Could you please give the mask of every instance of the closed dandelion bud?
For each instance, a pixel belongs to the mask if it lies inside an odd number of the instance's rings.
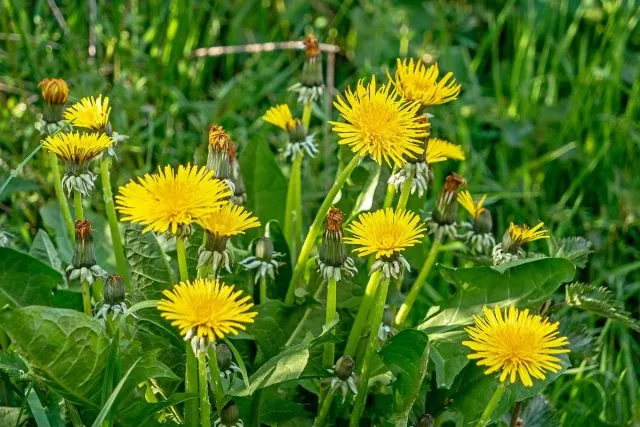
[[[255,257],[261,261],[266,262],[271,261],[274,252],[274,248],[272,240],[267,236],[258,239],[255,245]]]
[[[336,363],[335,368],[335,373],[338,378],[343,381],[347,381],[351,376],[354,370],[355,364],[354,360],[349,356],[344,355],[340,357]]]
[[[487,209],[483,209],[479,214],[473,221],[473,228],[474,232],[478,234],[491,233],[492,231],[492,217],[490,211]]]
[[[306,103],[314,102],[323,94],[324,85],[322,67],[322,60],[321,53],[317,39],[309,33],[304,40],[304,45],[306,58],[304,63],[300,81],[289,88],[290,91],[298,92],[298,103]]]
[[[433,427],[435,423],[435,421],[432,415],[430,414],[424,414],[419,417],[417,422],[416,427]]]
[[[43,99],[46,107],[45,110],[44,118],[47,123],[52,123],[59,122],[62,118],[63,111],[68,99],[69,90],[67,84],[63,79],[53,78],[47,78],[39,82],[38,86],[41,90]]]
[[[450,173],[446,178],[444,186],[437,203],[436,208],[433,214],[433,220],[440,225],[450,225],[454,223],[456,218],[456,210],[457,206],[456,202],[457,190],[460,185],[466,186],[466,179],[455,173]]]
[[[72,264],[67,267],[66,271],[69,279],[74,280],[78,279],[82,282],[94,283],[96,278],[106,276],[106,272],[101,267],[96,264],[96,260],[92,234],[92,229],[91,222],[87,220],[78,220],[75,224],[75,245],[72,258]]]
[[[216,178],[224,180],[227,180],[228,183],[232,181],[232,170],[231,161],[229,155],[229,149],[231,142],[229,135],[224,130],[221,126],[213,125],[209,127],[208,140],[208,149],[207,168],[213,171]]]
[[[224,372],[230,369],[233,359],[232,354],[228,346],[224,343],[216,344],[216,357],[218,366],[220,371]]]
[[[337,208],[331,207],[327,215],[325,222],[325,229],[321,246],[319,251],[318,266],[321,273],[326,280],[331,280],[340,281],[343,276],[352,277],[357,271],[353,262],[347,255],[346,249],[343,240],[343,228],[344,214]]]
[[[240,418],[239,410],[237,406],[233,400],[231,400],[225,405],[220,414],[220,420],[224,426],[235,426],[238,422]]]
[[[124,283],[121,277],[116,274],[112,274],[114,275],[109,276],[105,282],[104,289],[104,303],[113,306],[119,305],[125,301],[125,290]]]

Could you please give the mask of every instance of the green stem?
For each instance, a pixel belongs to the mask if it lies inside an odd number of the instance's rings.
[[[300,183],[301,177],[302,154],[298,154],[294,159],[291,165],[291,169],[286,202],[284,220],[284,231],[285,237],[291,249],[291,256],[292,264],[295,263],[296,255],[299,246],[298,242],[301,240],[301,236],[296,231],[301,230],[300,217],[301,208],[300,203],[301,198],[300,193],[301,187]]]
[[[267,280],[266,276],[262,275],[260,279],[259,289],[260,301],[259,299],[260,304],[264,304],[267,300],[268,299],[267,294]]]
[[[110,174],[111,158],[104,153],[101,163],[101,177],[105,207],[112,239],[114,253],[118,272],[125,284],[127,291],[131,292],[130,282],[127,262],[121,236],[114,204],[111,183]]]
[[[176,236],[176,247],[180,279],[182,281],[187,281],[189,280],[187,267],[185,246],[184,237],[180,236]]]
[[[512,412],[510,424],[510,427],[516,427],[518,424],[519,417],[521,410],[523,401],[518,401],[514,406],[514,408]]]
[[[366,402],[366,398],[368,391],[368,383],[372,368],[373,359],[376,349],[377,331],[382,321],[389,284],[389,280],[385,279],[380,283],[372,313],[370,326],[371,332],[368,339],[367,346],[360,378],[358,392],[356,396],[350,420],[349,427],[358,427],[360,424],[360,420]]]
[[[210,427],[211,411],[211,406],[209,400],[208,391],[207,368],[206,354],[203,352],[198,355],[198,374],[199,392],[200,414],[200,427]]]
[[[328,211],[338,193],[352,172],[360,162],[361,158],[356,154],[337,177],[333,185],[327,194],[314,219],[308,232],[298,257],[287,291],[285,300],[285,304],[289,306],[293,305],[295,294],[295,288],[298,282],[301,278],[314,245]]]
[[[304,106],[302,118],[302,121],[307,132],[309,128],[312,109],[312,104],[311,102],[307,102]]]
[[[402,326],[408,315],[419,294],[422,289],[425,282],[438,254],[442,239],[442,233],[436,232],[432,245],[424,264],[412,286],[409,293],[400,308],[395,318],[395,323],[398,327]],[[435,301],[439,301],[442,297],[428,285],[427,290],[430,296]]]
[[[216,409],[218,413],[218,416],[220,416],[223,409],[224,391],[220,376],[219,365],[218,367],[216,349],[215,342],[209,346],[209,354],[211,377],[216,405]]]
[[[313,425],[315,427],[323,427],[325,423],[330,410],[333,399],[337,390],[337,387],[332,387],[325,398],[319,411],[316,419]]]
[[[484,427],[489,421],[492,414],[496,408],[500,401],[506,389],[506,381],[500,383],[490,399],[478,422],[477,421],[476,427]]]
[[[379,270],[372,273],[370,276],[355,319],[346,344],[344,354],[352,357],[355,355],[358,344],[372,305],[374,301],[380,281],[382,277],[382,272]]]
[[[402,186],[401,191],[397,205],[395,210],[403,210],[406,208],[409,198],[413,180],[414,178],[415,170],[405,181]]]
[[[76,221],[79,220],[83,220],[85,219],[84,214],[82,203],[82,197],[81,193],[77,190],[74,190],[74,210]]]
[[[197,359],[192,349],[190,342],[186,342],[186,347],[185,387],[185,393],[198,394],[198,366]],[[198,408],[199,404],[197,400],[193,399],[185,401],[185,410],[184,417],[185,425],[190,426],[196,426],[198,421]]]
[[[325,320],[325,326],[329,325],[336,319],[337,291],[336,279],[332,278],[328,281],[327,290],[327,300]],[[332,367],[334,363],[335,351],[335,344],[332,342],[324,345],[323,354],[323,367],[328,369]]]
[[[82,285],[82,294],[84,313],[90,316],[92,316],[93,315],[92,310],[91,299],[90,286],[87,281],[83,281],[81,287]]]
[[[72,243],[75,239],[75,230],[74,223],[67,200],[62,187],[60,170],[57,156],[52,152],[48,153],[49,157],[50,165],[53,176],[53,183],[56,196],[58,200],[62,216],[66,227]]]
[[[395,186],[391,184],[387,184],[387,187],[383,204],[383,208],[385,209],[391,207],[393,202],[394,197],[396,192],[395,190]],[[394,166],[394,167],[391,173],[393,174],[397,171],[397,167]]]

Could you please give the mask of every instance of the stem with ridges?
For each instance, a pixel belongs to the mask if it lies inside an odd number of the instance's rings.
[[[484,427],[489,421],[492,414],[498,405],[506,389],[506,380],[505,382],[501,382],[489,401],[479,420],[476,425],[476,427]]]
[[[93,314],[92,311],[91,298],[90,287],[89,283],[85,280],[86,281],[83,281],[81,285],[82,289],[82,293],[83,305],[84,313],[90,316],[94,315]]]
[[[355,354],[358,344],[372,305],[374,301],[380,281],[382,278],[382,272],[379,269],[370,275],[370,276],[355,319],[350,332],[345,349],[344,354],[353,357]]]
[[[299,206],[301,186],[299,184],[301,177],[301,168],[303,155],[300,152],[294,159],[291,165],[290,177],[288,186],[284,220],[284,231],[285,237],[291,249],[291,261],[295,264],[296,254],[299,247],[298,243],[302,238],[297,235],[297,231],[302,229],[299,225],[301,220],[298,216],[301,210],[301,206]]]
[[[111,159],[105,152],[101,161],[101,177],[105,207],[112,239],[114,253],[118,272],[124,282],[126,290],[131,292],[131,290],[128,267],[119,227],[118,220],[114,204],[110,176],[110,171]]]
[[[313,248],[316,239],[322,227],[322,224],[336,196],[352,172],[362,159],[356,154],[337,177],[333,185],[327,194],[315,217],[308,232],[298,257],[287,292],[284,304],[289,306],[293,304],[295,296],[295,288],[298,282],[303,275],[305,266]]]
[[[81,193],[77,190],[74,190],[74,209],[75,217],[76,221],[85,219],[84,214],[82,203],[82,197]]]
[[[206,353],[200,353],[197,358],[198,360],[198,373],[199,393],[200,415],[200,427],[210,427],[211,411],[211,407],[209,401],[208,392],[207,369]]]
[[[403,184],[401,188],[401,191],[396,208],[396,211],[403,210],[405,209],[410,195],[413,179],[414,179],[415,171],[413,171]]]
[[[224,391],[220,376],[220,372],[217,360],[216,345],[214,341],[209,347],[209,354],[211,377],[216,405],[216,409],[219,417],[220,417],[223,409]]]
[[[402,326],[418,296],[423,287],[424,282],[425,282],[438,254],[442,239],[442,233],[436,232],[432,245],[424,264],[412,286],[409,293],[400,308],[395,318],[395,323],[397,327]],[[430,294],[431,298],[438,302],[442,297],[433,289],[429,287],[427,290]]]
[[[185,391],[186,393],[198,394],[198,377],[197,360],[189,341],[186,345]],[[176,249],[179,269],[180,281],[188,281],[188,271],[186,261],[186,257],[184,237],[180,236],[176,236]],[[185,402],[185,410],[184,419],[186,425],[194,426],[197,425],[198,415],[198,403],[194,398]]]
[[[53,183],[56,196],[58,200],[62,216],[66,227],[72,243],[75,239],[75,232],[74,223],[67,200],[62,187],[61,176],[58,159],[54,152],[48,152],[50,165],[53,176]]]
[[[380,285],[376,297],[375,304],[372,311],[370,327],[371,331],[368,339],[367,346],[359,382],[359,388],[355,400],[349,426],[352,427],[358,427],[360,424],[360,420],[366,402],[366,398],[368,391],[368,385],[373,359],[376,349],[376,342],[378,338],[377,331],[382,321],[389,283],[389,279],[384,279]]]
[[[328,281],[327,290],[327,300],[325,320],[325,326],[327,327],[336,319],[337,291],[336,279],[332,278]],[[335,351],[335,344],[332,342],[324,345],[323,354],[323,367],[328,369],[332,367],[334,363]]]
[[[307,131],[309,130],[310,121],[312,109],[312,103],[310,102],[306,102],[304,106],[302,118],[302,121],[304,126]]]

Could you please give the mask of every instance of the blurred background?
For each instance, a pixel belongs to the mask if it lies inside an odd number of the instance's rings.
[[[33,126],[43,108],[37,83],[45,77],[62,77],[70,84],[70,103],[84,96],[104,94],[111,98],[113,128],[130,139],[118,147],[119,162],[112,173],[117,186],[162,164],[205,163],[207,125],[222,124],[237,142],[251,208],[264,220],[282,218],[288,171],[278,152],[282,145],[280,132],[260,119],[269,106],[287,101],[298,116],[303,110],[287,87],[296,82],[304,59],[302,51],[293,49],[208,56],[219,51],[203,48],[301,40],[308,31],[340,51],[324,56],[325,78],[339,92],[374,73],[381,81],[394,71],[396,57],[416,57],[428,63],[437,62],[443,72],[452,71],[464,87],[458,101],[434,109],[433,134],[463,145],[468,160],[438,165],[432,201],[445,174],[452,169],[466,176],[472,193],[487,193],[498,237],[512,221],[523,223],[545,222],[555,237],[584,236],[593,243],[595,251],[586,269],[579,273],[580,280],[609,286],[637,319],[640,290],[640,123],[640,6],[633,0],[414,1],[366,0],[295,1],[246,0],[242,1],[94,0],[0,0],[0,184],[39,144],[40,136]],[[616,355],[607,365],[579,375],[591,390],[582,397],[563,404],[575,406],[576,422],[597,418],[607,425],[621,425],[632,418],[631,409],[638,399],[638,343],[611,327],[599,339],[600,349]],[[36,153],[0,196],[0,229],[12,234],[15,246],[28,248],[39,227],[55,233],[56,224],[50,213],[56,207],[44,157]],[[343,158],[325,121],[338,118],[328,99],[314,108],[312,123],[321,152],[303,172],[304,204],[311,218]],[[370,205],[381,197],[388,170],[375,179],[376,169],[370,162],[356,172],[343,198],[353,205],[364,184],[378,184]],[[101,210],[100,196],[93,196],[97,212]]]

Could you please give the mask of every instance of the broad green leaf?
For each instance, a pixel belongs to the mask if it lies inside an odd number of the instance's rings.
[[[575,273],[575,266],[568,260],[561,258],[542,258],[540,259],[531,259],[490,267],[489,266],[457,269],[439,266],[440,272],[448,281],[456,286],[457,292],[454,297],[443,302],[440,306],[433,310],[435,313],[427,316],[427,320],[420,325],[419,329],[467,324],[471,322],[474,315],[480,313],[484,305],[530,304],[541,301],[553,294],[561,284],[572,280]]]
[[[53,300],[53,290],[60,284],[64,283],[61,273],[45,263],[25,253],[9,248],[0,248],[0,308],[6,305],[13,307],[22,307],[32,305],[51,305]]]
[[[52,307],[70,309],[78,311],[83,311],[83,305],[82,298],[81,289],[77,288],[71,289],[57,289],[53,296]]]
[[[132,279],[135,285],[135,289],[133,297],[134,302],[159,299],[161,298],[163,290],[171,288],[175,281],[175,277],[165,254],[156,236],[152,232],[142,233],[140,228],[136,227],[130,227],[125,232],[125,245],[128,261],[130,266]]]
[[[283,224],[284,208],[286,204],[287,182],[275,160],[266,140],[258,139],[248,144],[239,157],[239,161],[247,192],[247,208],[257,216],[258,216],[263,224],[273,219]]]
[[[576,282],[567,286],[565,290],[566,295],[565,300],[568,305],[594,314],[598,316],[611,319],[619,323],[636,331],[640,331],[640,322],[631,315],[621,304],[607,287]]]
[[[34,239],[31,247],[29,251],[29,254],[51,266],[56,270],[63,272],[64,271],[61,260],[53,243],[46,232],[41,229],[39,229]]]
[[[445,333],[429,335],[430,345],[430,360],[434,363],[436,377],[437,387],[447,389],[451,387],[456,377],[469,362],[461,342],[467,338],[466,332],[462,331],[457,331]]]
[[[389,340],[379,353],[384,363],[393,373],[396,379],[393,383],[393,393],[394,399],[392,412],[386,420],[385,426],[407,426],[409,413],[419,393],[421,385],[426,374],[429,357],[428,337],[424,332],[414,329],[407,329],[400,332]]]
[[[288,335],[285,326],[286,320],[291,317],[292,310],[284,305],[281,301],[275,300],[270,300],[263,304],[259,304],[256,308],[258,312],[254,324],[251,325],[249,331],[254,338],[260,352],[260,357],[264,360],[268,359],[277,354],[280,349],[288,339]]]
[[[556,247],[555,257],[567,259],[575,264],[579,268],[583,268],[586,266],[589,256],[593,251],[593,244],[588,240],[582,237],[569,237],[567,238],[563,238],[558,241]]]
[[[286,397],[279,393],[277,387],[271,387],[262,391],[260,411],[260,422],[269,425],[277,426],[281,423],[298,417],[311,418],[311,414],[305,410],[303,405],[294,401],[290,398]]]
[[[8,407],[0,406],[0,426],[11,426],[11,427],[19,425],[27,420],[28,417],[24,410],[22,412],[20,407]]]
[[[100,401],[101,387],[104,369],[108,356],[109,341],[102,323],[79,312],[68,310],[37,306],[18,309],[10,309],[0,312],[0,321],[21,355],[27,360],[34,373],[40,381],[69,401],[89,408],[97,409]]]

